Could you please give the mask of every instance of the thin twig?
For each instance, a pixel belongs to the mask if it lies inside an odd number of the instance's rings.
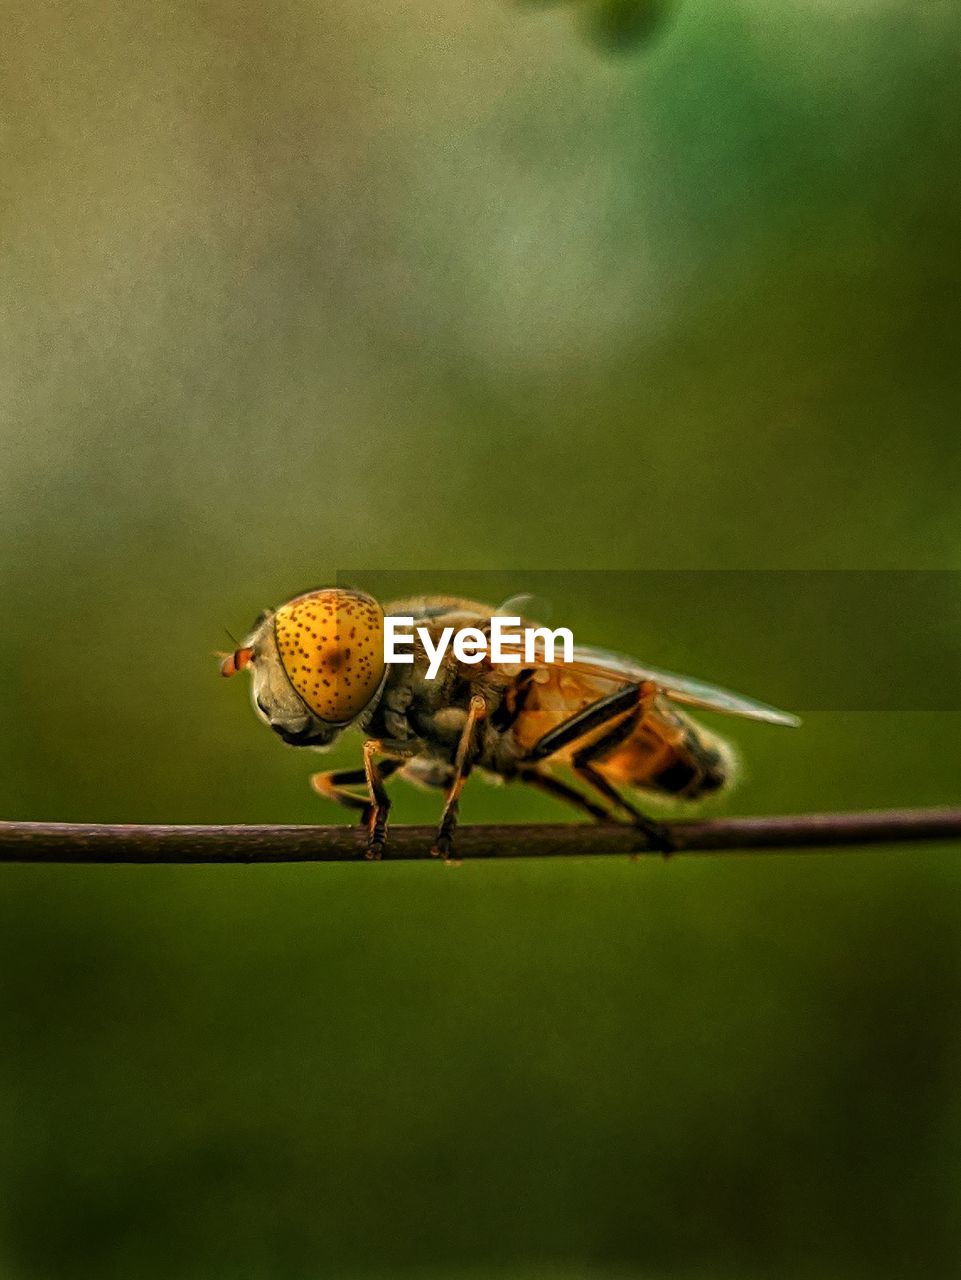
[[[364,860],[364,832],[356,826],[167,826],[0,822],[0,862],[59,863],[138,863],[142,864],[328,862]],[[767,817],[719,818],[668,824],[681,853],[801,851],[849,846],[961,838],[961,807]],[[456,832],[457,859],[652,854],[642,833],[625,825],[538,824],[463,826]],[[395,826],[390,833],[385,860],[428,860],[436,832],[432,826]]]

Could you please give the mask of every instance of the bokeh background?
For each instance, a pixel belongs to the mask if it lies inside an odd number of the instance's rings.
[[[498,580],[542,591],[576,636],[724,681],[808,713],[799,732],[728,724],[750,767],[733,807],[755,812],[958,801],[957,578],[961,566],[959,202],[961,14],[949,0],[682,0],[677,4],[400,4],[6,0],[1,8],[0,525],[0,813],[9,818],[132,821],[340,821],[305,785],[312,764],[256,725],[239,684],[218,681],[213,656],[265,606],[341,574],[445,571],[468,592]],[[860,855],[548,864],[2,869],[0,889],[0,1269],[5,1280],[73,1278],[525,1280],[956,1276],[961,1266],[961,862],[948,845]],[[820,675],[837,651],[862,692],[882,633],[844,578],[849,570],[901,570],[882,591],[886,695],[825,694]],[[548,799],[475,785],[463,803],[467,821],[566,818]],[[783,586],[726,595],[679,571],[766,570]],[[785,589],[781,570],[834,570],[831,611]],[[910,693],[920,634],[936,636],[940,679]],[[610,570],[663,571],[664,590],[616,589]],[[397,818],[430,821],[435,801],[399,793]],[[938,590],[890,595],[916,570]]]

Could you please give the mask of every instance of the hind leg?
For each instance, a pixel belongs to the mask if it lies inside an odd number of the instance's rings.
[[[652,847],[664,853],[675,852],[678,847],[673,835],[668,827],[646,816],[622,796],[616,789],[601,773],[588,763],[575,764],[575,772],[599,793],[609,799],[630,816],[632,825],[638,828],[649,841]]]
[[[620,743],[634,727],[636,716],[627,718],[627,732],[621,724],[573,756],[572,765],[574,772],[597,792],[630,816],[631,823],[644,833],[654,848],[666,853],[674,851],[677,847],[672,835],[666,826],[649,818],[624,797],[592,762]]]
[[[632,823],[642,831],[654,848],[668,853],[677,847],[667,827],[645,816],[625,799],[592,763],[621,743],[632,733],[642,713],[644,703],[654,696],[654,686],[646,683],[628,685],[586,707],[549,731],[532,746],[527,758],[532,761],[546,758],[598,729],[607,729],[600,736],[573,755],[572,765],[576,773],[605,799],[630,816]]]
[[[551,796],[563,800],[586,813],[598,822],[611,822],[616,821],[615,815],[610,809],[597,804],[572,787],[550,774],[533,767],[521,771],[518,775],[519,780],[533,786]]]

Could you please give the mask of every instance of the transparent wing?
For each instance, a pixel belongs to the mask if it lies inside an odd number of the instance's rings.
[[[666,697],[676,702],[767,723],[794,727],[802,723],[797,716],[751,698],[691,677],[644,666],[625,656],[598,648],[578,646],[574,649],[572,662],[563,664],[566,669],[576,673],[619,682],[651,681],[658,685]],[[524,661],[519,652],[516,660]],[[544,663],[543,657],[538,657],[538,663]]]
[[[542,623],[550,622],[553,610],[550,603],[542,597],[529,593],[520,593],[510,597],[499,605],[494,612],[495,616],[505,617],[516,616],[529,619],[537,617]]]

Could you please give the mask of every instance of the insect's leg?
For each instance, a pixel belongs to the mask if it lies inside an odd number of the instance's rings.
[[[562,748],[629,711],[637,708],[641,701],[654,693],[654,686],[648,682],[628,684],[589,705],[551,729],[532,745],[521,763],[532,763],[550,756]]]
[[[368,834],[366,856],[368,860],[379,860],[382,856],[386,839],[388,818],[391,802],[384,785],[382,772],[374,758],[382,749],[381,741],[374,739],[367,739],[363,747],[364,773],[370,797],[368,819]]]
[[[363,745],[363,767],[369,795],[368,835],[366,857],[371,860],[379,860],[382,856],[387,836],[387,823],[391,802],[384,786],[384,779],[388,763],[400,762],[416,754],[422,749],[423,743],[416,739],[408,741],[369,739]],[[386,758],[383,768],[374,760],[377,755]]]
[[[597,791],[617,805],[631,816],[632,825],[638,828],[648,840],[652,847],[664,853],[676,852],[678,846],[669,828],[665,825],[647,817],[626,800],[600,772],[588,763],[575,764],[575,772]]]
[[[609,731],[574,755],[572,762],[575,772],[606,799],[630,815],[632,822],[643,831],[653,846],[667,853],[676,847],[668,829],[645,816],[619,794],[613,786],[590,762],[628,737],[633,730],[641,713],[643,702],[655,693],[655,687],[648,682],[628,685],[593,703],[549,731],[534,744],[525,760],[542,759],[606,724],[615,721]]]
[[[583,794],[554,776],[535,768],[521,770],[517,776],[519,780],[533,786],[549,795],[567,802],[587,813],[598,822],[611,822],[616,820],[614,815],[609,809],[595,803]]]
[[[457,821],[460,795],[473,763],[470,758],[476,724],[486,713],[486,703],[483,697],[475,695],[471,700],[467,716],[458,746],[454,764],[454,775],[448,790],[445,804],[434,845],[431,852],[434,856],[442,856],[450,860],[454,832]]]
[[[347,787],[366,782],[366,770],[362,768],[324,771],[313,775],[310,780],[312,787],[324,798],[335,801],[349,808],[363,810],[362,820],[366,824],[370,819],[371,804],[369,798],[348,790]],[[402,761],[395,759],[387,759],[380,766],[381,779],[385,779],[401,767]]]
[[[625,740],[635,728],[641,709],[637,708],[634,713],[627,716],[609,731],[576,753],[572,759],[572,766],[576,774],[607,799],[629,815],[633,824],[643,832],[654,848],[666,853],[677,848],[669,828],[647,817],[624,797],[592,762]]]

